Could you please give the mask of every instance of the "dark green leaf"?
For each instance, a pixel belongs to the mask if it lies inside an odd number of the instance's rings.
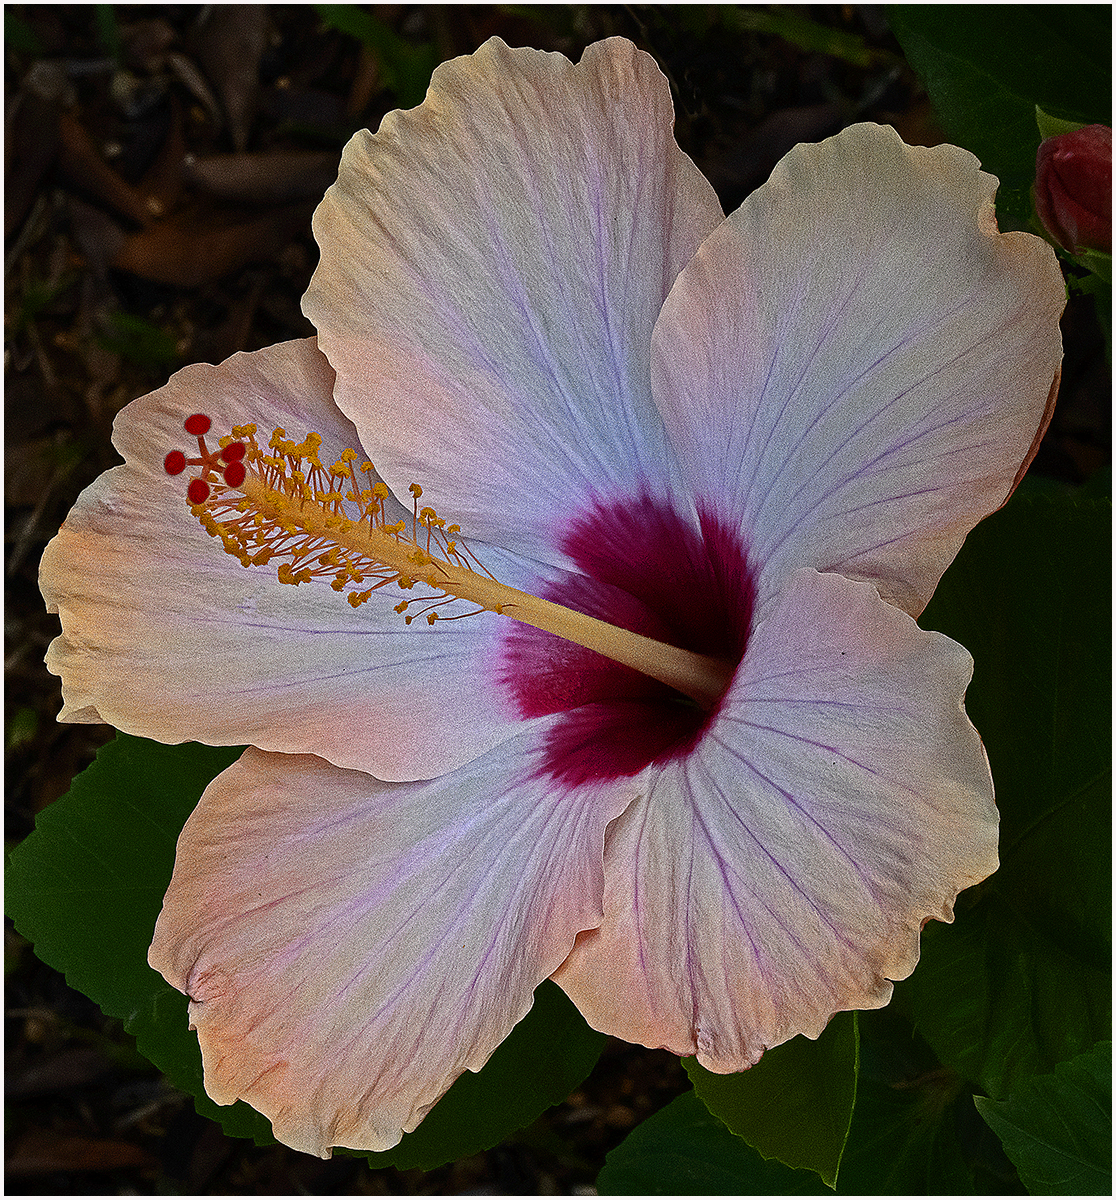
[[[856,1013],[841,1013],[834,1017],[816,1042],[800,1037],[766,1052],[755,1068],[733,1075],[716,1075],[704,1069],[693,1059],[683,1060],[699,1097],[727,1127],[768,1159],[774,1158],[790,1167],[816,1171],[831,1188],[835,1184],[855,1105],[858,1067],[858,1037]]]
[[[557,985],[546,981],[536,991],[533,1009],[492,1056],[480,1074],[467,1073],[460,1077],[419,1127],[391,1150],[367,1156],[370,1166],[418,1167],[427,1170],[494,1146],[511,1132],[532,1122],[548,1108],[561,1101],[591,1072],[607,1039],[588,1027],[581,1015]]]
[[[31,26],[5,6],[4,17],[4,40],[7,47],[19,54],[37,58],[42,56],[45,52],[41,42]]]
[[[679,1195],[824,1194],[813,1171],[793,1170],[774,1160],[766,1161],[713,1116],[694,1092],[685,1093],[635,1129],[621,1145],[607,1155],[605,1165],[598,1177],[597,1188],[601,1195]]]
[[[828,54],[862,68],[870,66],[873,60],[873,52],[859,35],[821,25],[804,15],[800,8],[781,5],[756,8],[727,5],[714,11],[728,29],[734,32],[745,30],[777,36],[809,52]]]
[[[973,897],[965,898],[956,927],[927,927],[919,969],[896,993],[943,1061],[995,1098],[1003,1098],[1034,1073],[1049,1073],[1057,1063],[1089,1048],[1107,1032],[1110,1006],[1110,837],[1109,552],[1110,500],[1022,487],[1010,504],[974,530],[923,617],[924,624],[952,635],[971,650],[977,663],[966,706],[987,745],[1001,812],[1001,870]]]
[[[12,853],[6,878],[6,907],[18,930],[35,944],[37,957],[64,972],[70,985],[92,997],[110,1016],[131,1020],[145,999],[168,987],[146,963],[147,950],[173,866],[176,842],[182,826],[211,779],[239,757],[241,748],[211,748],[191,743],[173,748],[122,734],[99,750],[95,763],[75,779],[68,794],[39,814],[36,830]]]
[[[170,878],[179,831],[211,779],[239,757],[241,748],[213,748],[191,743],[174,747],[120,734],[100,750],[95,763],[75,780],[68,794],[40,814],[35,832],[12,853],[6,880],[6,907],[18,930],[34,943],[37,957],[65,974],[69,984],[92,998],[106,1014],[121,1018],[141,1049],[178,1088],[194,1096],[199,1113],[221,1122],[228,1133],[271,1142],[269,1122],[242,1102],[230,1107],[217,1107],[203,1091],[200,1053],[195,1035],[188,1030],[187,1000],[146,964],[147,950]]]
[[[205,1093],[197,1037],[188,1030],[187,1001],[146,964],[147,950],[173,866],[177,836],[210,780],[239,756],[240,749],[216,749],[193,744],[171,747],[121,734],[99,752],[96,762],[75,780],[70,792],[41,814],[36,831],[13,853],[6,880],[8,910],[18,930],[35,944],[36,953],[111,1015],[122,1018],[140,1048],[180,1089],[194,1096],[198,1112],[219,1122],[228,1134],[271,1142],[268,1121],[241,1101],[228,1108],[214,1104]],[[423,1124],[392,1150],[369,1158],[377,1165],[430,1167],[486,1149],[563,1099],[590,1072],[606,1039],[588,1026],[557,986],[546,982],[537,991],[533,1008],[478,1075],[467,1073],[457,1081]]]
[[[128,361],[141,365],[157,367],[175,363],[182,357],[174,338],[163,329],[144,318],[118,312],[108,316],[109,332],[97,337],[96,341],[105,348],[119,354]]]
[[[971,1093],[957,1073],[941,1068],[923,1040],[911,1036],[910,1026],[891,1009],[860,1014],[861,1064],[856,1106],[837,1187],[841,1194],[898,1195],[970,1194],[976,1190],[974,1173],[958,1137],[957,1118],[959,1104],[970,1108]]]
[[[373,52],[382,73],[385,84],[394,92],[402,108],[410,108],[422,103],[432,73],[440,58],[435,46],[430,43],[413,44],[397,35],[387,24],[361,7],[349,4],[317,4],[316,8],[325,24],[355,38]]]
[[[1052,1071],[1056,1063],[1089,1047],[1110,1029],[1110,974],[1084,965],[1025,924],[997,895],[991,895],[956,928],[929,927],[924,931],[922,960],[912,979],[897,988],[897,999],[944,1062],[960,1073],[973,1085],[998,1098],[1005,1096],[1033,1075]]]
[[[986,169],[1002,181],[997,207],[1025,224],[1030,214],[1030,188],[1034,180],[1035,154],[1040,140],[1035,115],[1036,104],[1051,115],[1086,122],[1110,122],[1111,86],[1110,54],[1111,14],[1108,5],[899,5],[888,8],[889,21],[912,67],[922,78],[948,139],[974,151]]]
[[[982,1116],[999,1136],[1029,1191],[1036,1194],[1111,1195],[1111,1042],[1106,1042],[1067,1062],[1060,1063],[1051,1075],[1036,1076],[1002,1102],[978,1096],[975,1103]]]
[[[856,1106],[836,1190],[849,1195],[959,1194],[1012,1190],[1015,1175],[997,1140],[972,1107],[971,1092],[957,1074],[941,1067],[930,1050],[895,1012],[887,1009],[859,1014],[861,1063]],[[695,1094],[686,1093],[637,1128],[608,1157],[596,1184],[601,1194],[830,1194],[813,1171],[793,1170],[774,1159],[766,1160],[704,1108]]]

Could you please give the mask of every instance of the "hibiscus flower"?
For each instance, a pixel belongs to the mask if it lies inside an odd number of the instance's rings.
[[[987,758],[962,704],[973,663],[964,648],[914,622],[973,524],[1005,502],[1033,454],[1056,393],[1063,284],[1051,250],[1036,237],[996,229],[993,180],[964,149],[906,147],[891,129],[863,123],[787,154],[766,183],[725,219],[710,185],[673,141],[669,86],[650,58],[621,38],[590,46],[580,63],[493,41],[436,69],[425,103],[353,138],[314,224],[323,257],[304,304],[318,337],[185,369],[119,414],[113,440],[126,461],[86,490],[42,561],[42,592],[63,623],[47,662],[63,678],[64,721],[102,721],[158,741],[249,745],[240,760],[211,783],[184,829],[149,961],[190,998],[210,1095],[221,1104],[243,1098],[268,1116],[280,1141],[310,1152],[388,1148],[417,1124],[461,1071],[479,1069],[553,976],[595,1028],[735,1073],[797,1033],[816,1038],[836,1011],[881,1006],[917,962],[920,928],[997,867],[997,816]],[[517,607],[423,584],[423,554],[557,606],[555,629],[512,620]],[[415,578],[330,538],[394,527],[416,561]],[[563,636],[571,611],[605,623],[597,650]],[[302,487],[325,526],[300,526],[290,514]],[[411,505],[414,480],[439,518]]]

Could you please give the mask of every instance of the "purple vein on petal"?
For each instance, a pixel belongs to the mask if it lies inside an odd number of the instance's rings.
[[[715,738],[728,753],[739,761],[758,778],[781,795],[791,807],[814,826],[852,867],[869,893],[875,898],[875,889],[866,877],[860,864],[827,828],[789,792],[760,770],[754,763],[726,744],[719,738]],[[834,754],[845,761],[873,776],[880,776],[877,772],[829,746],[776,729],[768,729],[762,726],[752,726],[767,732],[780,734]],[[733,815],[743,824],[742,818],[733,810]]]

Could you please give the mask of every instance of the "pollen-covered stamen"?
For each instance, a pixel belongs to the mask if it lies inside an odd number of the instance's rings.
[[[431,591],[418,598],[419,613],[406,613],[412,602],[405,599],[394,606],[408,624],[418,615],[434,625],[442,607],[458,599],[564,637],[666,683],[709,708],[718,701],[733,673],[729,663],[658,642],[499,583],[457,538],[459,526],[446,524],[430,506],[417,507],[423,489],[412,484],[413,517],[389,523],[385,504],[391,494],[368,460],[357,466],[357,452],[347,448],[336,462],[326,468],[319,459],[320,436],[311,432],[301,444],[288,439],[284,429],[275,429],[264,452],[256,441],[256,425],[235,426],[213,454],[204,443],[209,419],[191,417],[186,430],[198,437],[199,457],[184,464],[201,468],[201,476],[192,480],[186,492],[194,514],[210,534],[221,539],[224,550],[248,567],[277,562],[277,580],[294,586],[323,578],[355,608],[368,601],[377,590],[391,583],[408,590],[420,584]]]

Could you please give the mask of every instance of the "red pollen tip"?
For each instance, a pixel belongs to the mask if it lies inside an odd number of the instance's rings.
[[[185,431],[193,436],[202,436],[209,431],[211,424],[210,418],[204,414],[197,413],[190,416],[185,420],[184,425]]]
[[[244,457],[246,450],[245,444],[241,442],[233,442],[221,449],[220,456],[225,463],[230,463],[238,461]]]
[[[191,504],[197,505],[205,502],[208,498],[210,494],[210,488],[202,479],[195,479],[190,482],[187,491],[187,497]]]
[[[234,461],[227,466],[223,473],[224,482],[231,487],[236,488],[243,483],[246,476],[246,470],[242,462],[238,461]]]
[[[174,476],[182,473],[186,466],[186,460],[185,455],[181,452],[176,450],[170,452],[165,456],[164,463],[164,467],[167,474]]]

